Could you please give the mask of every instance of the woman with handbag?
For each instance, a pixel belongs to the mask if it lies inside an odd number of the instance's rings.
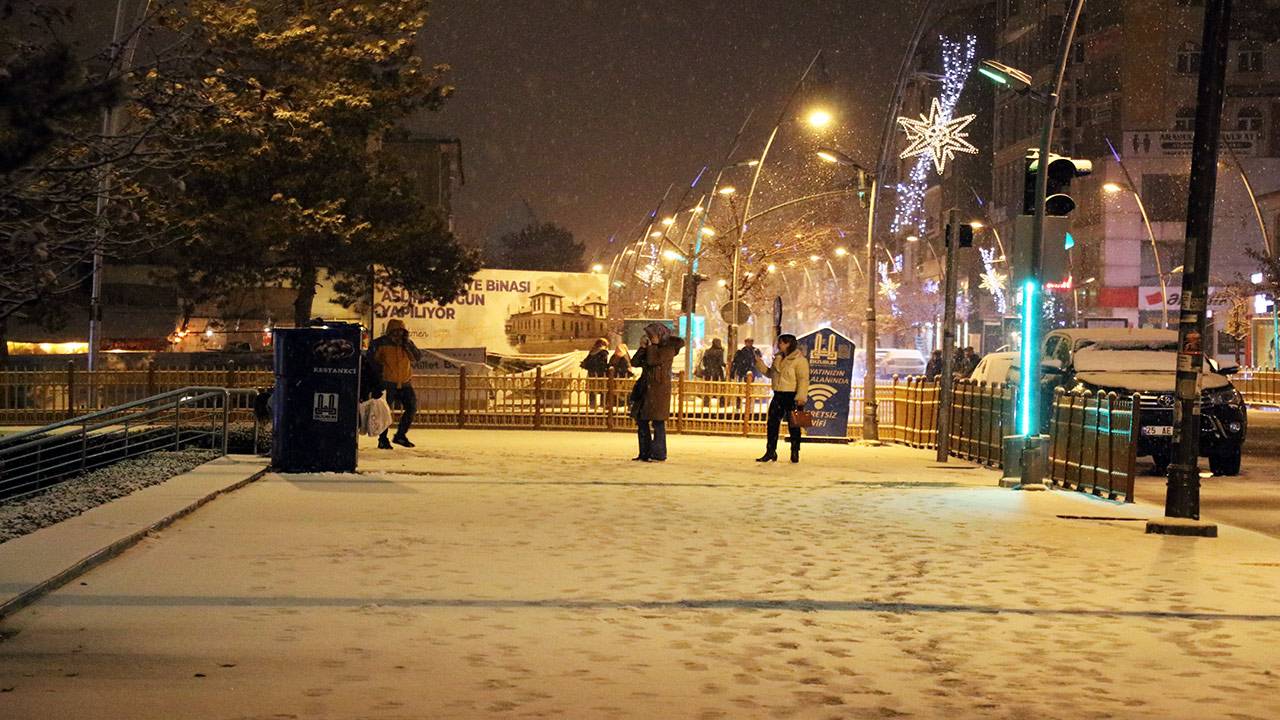
[[[794,335],[784,334],[778,337],[776,350],[771,367],[765,365],[762,359],[756,358],[756,370],[771,379],[773,394],[768,410],[766,452],[756,462],[776,462],[781,421],[786,419],[789,426],[790,458],[792,463],[799,463],[800,438],[809,383],[810,370],[809,364]],[[797,412],[801,413],[800,417],[793,416]]]

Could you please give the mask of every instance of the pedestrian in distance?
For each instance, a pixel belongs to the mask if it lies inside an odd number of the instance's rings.
[[[973,373],[980,361],[980,357],[972,346],[969,346],[964,349],[964,365],[961,374],[965,378],[969,377]]]
[[[758,350],[754,347],[752,338],[746,338],[743,346],[736,351],[733,358],[731,373],[732,379],[739,382],[744,382],[753,371],[759,354]]]
[[[791,423],[792,410],[803,410],[807,402],[810,376],[809,363],[793,334],[783,334],[778,337],[776,352],[771,366],[766,366],[761,358],[756,361],[757,370],[771,379],[773,394],[767,414],[767,443],[765,453],[756,462],[776,462],[781,422],[785,419],[789,424],[790,459],[792,463],[799,463],[801,428]]]
[[[402,412],[395,435],[389,439],[386,430],[379,436],[379,449],[392,449],[392,443],[411,448],[415,445],[406,437],[417,410],[417,397],[412,385],[413,373],[413,363],[421,359],[421,352],[412,341],[402,320],[394,318],[388,320],[383,335],[371,342],[367,355],[371,363],[377,368],[382,380],[382,387],[390,404],[401,406]]]
[[[925,376],[930,379],[933,379],[941,376],[943,369],[943,359],[941,350],[934,350],[931,355],[925,370]]]
[[[651,323],[644,328],[645,338],[631,362],[633,366],[641,368],[641,376],[632,392],[630,399],[632,417],[636,420],[639,448],[638,456],[633,460],[648,462],[664,462],[667,458],[665,423],[669,416],[672,385],[672,365],[675,357],[686,342],[682,338],[672,335],[670,328],[661,323]]]
[[[588,378],[607,378],[610,360],[609,355],[608,342],[607,338],[598,338],[585,358],[580,364],[580,368],[586,370]],[[600,392],[592,390],[588,392],[590,405],[593,409],[599,403],[602,396]],[[592,384],[588,380],[588,387]]]
[[[626,344],[620,343],[615,349],[609,361],[609,368],[612,372],[615,379],[620,378],[628,378],[632,377],[631,364],[628,348]]]
[[[711,345],[704,352],[701,363],[702,379],[710,381],[724,381],[726,364],[724,348],[719,337],[711,340]]]

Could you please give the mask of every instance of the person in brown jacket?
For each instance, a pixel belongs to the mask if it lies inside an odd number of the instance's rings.
[[[413,363],[421,359],[421,352],[412,341],[402,320],[394,318],[387,321],[384,335],[372,341],[366,356],[380,371],[383,387],[388,403],[398,403],[403,409],[395,436],[389,440],[386,431],[380,434],[378,448],[391,449],[393,443],[411,448],[415,445],[407,438],[407,433],[412,424],[417,408],[416,394],[412,385]]]
[[[683,339],[673,335],[668,327],[661,323],[651,323],[645,327],[645,337],[640,348],[632,359],[631,364],[642,369],[641,376],[631,394],[631,414],[637,423],[639,454],[634,460],[649,462],[664,462],[667,458],[665,424],[670,412],[670,401],[672,386],[672,362],[685,343]]]

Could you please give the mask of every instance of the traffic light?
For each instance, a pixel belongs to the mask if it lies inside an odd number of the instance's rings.
[[[958,239],[958,248],[968,248],[973,246],[974,234],[974,229],[973,225],[966,223],[959,224]],[[951,225],[947,224],[945,230],[944,243],[949,245],[951,234]]]
[[[707,280],[708,276],[698,273],[694,273],[683,276],[683,281],[681,297],[681,313],[691,313],[696,312],[697,299],[698,293],[698,286]]]
[[[859,167],[856,172],[857,190],[857,194],[860,206],[864,208],[868,207],[870,199],[869,195],[871,183],[870,174]]]
[[[1077,203],[1066,193],[1073,178],[1086,176],[1092,173],[1092,161],[1077,159],[1050,153],[1045,204],[1045,213],[1049,216],[1066,216],[1075,209]],[[1039,167],[1037,150],[1029,150],[1026,159],[1026,169],[1024,179],[1024,214],[1035,215],[1036,177]]]

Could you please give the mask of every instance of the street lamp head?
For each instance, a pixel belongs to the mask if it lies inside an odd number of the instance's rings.
[[[717,285],[722,288],[727,286],[728,284],[727,280],[726,280],[722,278],[722,279],[717,280]]]
[[[771,263],[766,267],[767,272],[772,273],[776,273],[778,269],[776,264]]]
[[[1028,92],[1032,87],[1032,77],[1027,73],[994,60],[983,60],[978,69],[979,73],[1001,87],[1020,94]]]
[[[715,229],[708,227],[703,227],[700,231],[702,235],[707,237],[711,237],[715,235]]]
[[[727,196],[732,195],[736,193],[736,188],[732,186],[726,186],[721,188],[717,191],[719,195]]]
[[[919,240],[918,236],[914,235],[909,235],[904,239],[908,242],[918,242]]]
[[[595,273],[600,273],[604,271],[604,267],[603,264],[597,263],[591,266],[591,271]]]
[[[815,263],[821,260],[821,256],[820,256],[816,254],[813,254],[809,256],[810,261]]]
[[[1113,194],[1121,192],[1124,188],[1120,185],[1116,183],[1112,182],[1108,182],[1103,184],[1102,188],[1105,192],[1109,194]]]
[[[649,237],[655,239],[663,237],[664,233],[659,230],[655,230],[650,233]]]
[[[822,129],[828,127],[832,122],[834,118],[833,114],[828,110],[824,108],[813,108],[807,115],[805,119],[809,126],[816,129]]]
[[[974,230],[980,230],[984,228],[985,224],[978,220],[973,220],[968,223]]]
[[[838,257],[842,257],[848,254],[848,250],[843,247],[838,247],[834,249],[834,254]]]
[[[848,155],[838,150],[828,147],[821,147],[816,151],[816,155],[825,162],[847,166],[857,165]]]
[[[666,217],[660,222],[665,226],[672,226],[675,222],[675,217]]]
[[[668,260],[675,261],[682,260],[683,256],[678,252],[674,250],[669,249],[663,252],[663,257]]]

